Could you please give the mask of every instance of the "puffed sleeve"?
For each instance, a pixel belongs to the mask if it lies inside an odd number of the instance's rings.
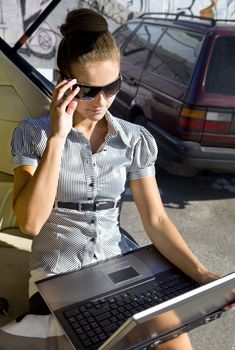
[[[158,149],[154,138],[147,129],[141,126],[139,130],[140,132],[139,137],[134,150],[133,161],[128,173],[129,180],[139,179],[144,177],[153,176],[155,175],[155,162],[157,158]]]
[[[15,129],[12,136],[11,145],[11,151],[13,164],[13,168],[15,168],[22,165],[37,166],[39,161],[39,155],[35,152],[34,141],[35,134],[34,125],[30,121],[31,118],[23,119]]]

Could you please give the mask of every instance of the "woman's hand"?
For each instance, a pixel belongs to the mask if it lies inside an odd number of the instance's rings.
[[[71,80],[64,80],[58,83],[55,88],[53,92],[52,99],[50,106],[51,124],[51,136],[57,136],[63,139],[65,139],[70,131],[73,125],[73,115],[77,106],[78,101],[74,100],[74,98],[79,90],[78,86],[73,92],[72,87],[77,82],[75,78]]]
[[[229,298],[228,302],[229,303],[225,305],[224,308],[225,311],[232,310],[234,310],[235,312],[235,290],[234,288],[231,292],[231,293],[228,298]]]
[[[203,285],[213,281],[220,278],[221,276],[222,275],[208,271],[204,271],[206,272],[203,272],[197,280],[197,282],[201,285]]]
[[[221,276],[219,274],[207,271],[208,272],[206,272],[202,274],[200,279],[198,280],[199,284],[203,285],[213,281],[220,278]],[[228,296],[228,301],[227,299],[228,304],[225,305],[224,308],[225,311],[231,310],[235,310],[235,289],[230,293],[232,294]]]

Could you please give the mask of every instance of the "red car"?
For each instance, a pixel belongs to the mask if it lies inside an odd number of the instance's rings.
[[[183,15],[163,15],[146,13],[135,19],[128,21],[113,33],[120,45],[122,53],[122,60],[121,73],[123,77],[122,87],[111,109],[114,114],[122,118],[145,125],[150,132],[155,136],[159,149],[158,164],[170,172],[178,174],[191,176],[202,170],[235,171],[235,22],[221,21]]]

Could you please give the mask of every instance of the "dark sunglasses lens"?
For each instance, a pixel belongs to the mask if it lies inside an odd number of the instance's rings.
[[[73,86],[73,90],[75,90],[75,89],[78,85],[80,89],[77,95],[76,94],[76,98],[86,100],[93,99],[95,96],[99,91],[95,91],[98,89],[94,87],[84,86],[76,84]]]
[[[110,84],[104,87],[103,87],[102,91],[103,91],[106,97],[110,97],[114,95],[119,91],[121,84],[121,77],[119,77],[119,78]]]
[[[78,85],[80,89],[77,95],[76,94],[76,98],[84,100],[90,100],[94,99],[97,94],[101,91],[102,91],[107,98],[108,98],[114,95],[119,91],[121,84],[121,79],[122,81],[121,75],[119,78],[110,84],[103,87],[97,87],[81,85],[77,84],[73,85],[72,89],[75,90],[75,89]]]

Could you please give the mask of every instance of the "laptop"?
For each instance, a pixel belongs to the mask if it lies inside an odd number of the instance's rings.
[[[150,349],[158,344],[162,343],[183,332],[187,332],[194,328],[212,321],[218,318],[225,312],[222,307],[234,299],[235,283],[235,272],[203,286],[199,286],[191,279],[162,256],[153,245],[148,245],[116,257],[90,265],[82,269],[50,277],[36,282],[39,292],[58,321],[74,348],[80,350],[131,350]]]

